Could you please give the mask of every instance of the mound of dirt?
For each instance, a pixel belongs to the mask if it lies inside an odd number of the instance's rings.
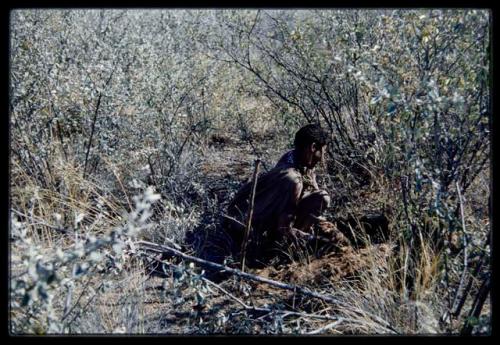
[[[383,269],[387,264],[387,259],[393,250],[389,244],[377,244],[359,249],[355,249],[350,246],[341,247],[339,251],[327,255],[318,259],[314,259],[308,263],[298,262],[294,262],[281,268],[267,267],[263,269],[254,271],[256,274],[271,279],[293,284],[305,286],[309,286],[340,281],[355,278],[362,271],[377,267],[377,269]]]
[[[325,237],[331,240],[334,246],[341,248],[342,247],[351,246],[351,242],[338,228],[335,224],[327,221],[321,221],[315,226],[315,230],[319,236]]]

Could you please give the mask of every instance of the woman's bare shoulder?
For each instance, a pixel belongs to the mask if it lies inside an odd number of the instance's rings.
[[[269,170],[268,179],[269,182],[273,181],[277,183],[280,182],[286,182],[296,184],[302,183],[302,176],[299,171],[295,168],[290,166],[277,166],[270,171]]]

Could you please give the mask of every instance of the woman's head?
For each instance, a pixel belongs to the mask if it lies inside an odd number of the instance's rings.
[[[328,141],[328,134],[317,124],[309,124],[299,129],[296,133],[294,142],[295,148],[298,153],[301,164],[309,168],[313,168],[316,164],[322,160]]]

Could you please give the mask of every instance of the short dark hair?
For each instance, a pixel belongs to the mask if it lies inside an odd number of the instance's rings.
[[[299,149],[304,148],[313,143],[317,143],[318,145],[323,146],[328,143],[328,136],[326,132],[321,128],[319,124],[309,124],[304,126],[297,131],[295,135],[294,143],[295,147]]]

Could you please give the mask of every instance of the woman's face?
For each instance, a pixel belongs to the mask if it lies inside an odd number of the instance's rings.
[[[323,161],[324,157],[324,154],[326,150],[326,145],[322,146],[318,145],[315,143],[311,144],[307,151],[307,155],[306,162],[307,168],[311,169],[315,167],[319,162]]]

